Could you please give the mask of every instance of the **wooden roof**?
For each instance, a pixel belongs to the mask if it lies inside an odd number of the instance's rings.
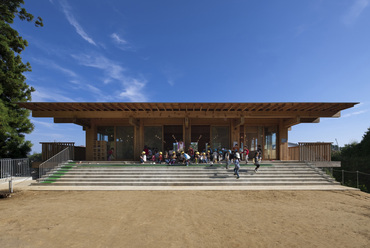
[[[199,103],[193,102],[193,103],[145,102],[26,102],[17,104],[21,107],[26,108],[35,112],[61,112],[65,111],[82,112],[157,112],[177,111],[175,112],[214,112],[223,112],[221,113],[237,112],[241,114],[245,113],[247,114],[263,112],[264,113],[288,113],[286,112],[295,113],[302,112],[313,113],[326,112],[337,113],[345,109],[352,107],[359,103],[347,102],[280,102],[268,103],[264,102],[258,103]]]
[[[342,110],[352,107],[358,103],[337,103],[309,102],[261,103],[184,103],[122,102],[27,102],[25,103],[18,103],[18,106],[32,110],[32,117],[53,117],[55,123],[74,123],[83,126],[89,127],[92,119],[117,119],[128,118],[133,125],[137,125],[135,119],[144,118],[227,118],[239,119],[238,123],[243,124],[245,119],[265,119],[278,118],[282,120],[283,125],[289,127],[301,123],[318,123],[321,117],[339,117]]]

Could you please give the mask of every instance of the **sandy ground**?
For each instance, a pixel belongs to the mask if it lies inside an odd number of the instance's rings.
[[[11,198],[0,199],[0,247],[162,247],[338,247],[370,247],[370,195],[359,191],[16,191]]]

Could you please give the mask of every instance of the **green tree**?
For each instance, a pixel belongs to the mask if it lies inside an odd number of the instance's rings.
[[[34,22],[34,16],[20,6],[24,4],[24,0],[0,0],[0,92],[0,158],[13,158],[26,157],[27,153],[31,150],[31,142],[25,140],[25,134],[33,132],[33,126],[29,119],[29,111],[21,108],[17,104],[17,102],[25,102],[31,100],[31,93],[35,90],[25,82],[26,78],[22,73],[31,71],[31,67],[29,63],[23,63],[20,54],[28,44],[26,40],[21,37],[18,32],[11,27],[17,15],[22,21],[33,22],[38,27],[43,25],[42,19],[39,16]]]
[[[362,140],[359,145],[359,151],[362,155],[364,157],[370,158],[370,129],[369,127],[367,131],[362,138]]]
[[[359,174],[358,180],[359,180],[360,189],[366,192],[369,192],[370,186],[370,176],[366,175],[367,174],[370,174],[370,127],[364,135],[360,143],[355,142],[351,144],[347,144],[338,152],[332,153],[332,161],[341,161],[341,170],[350,171],[350,173],[345,174],[345,184],[352,187],[356,187],[357,181],[357,176],[354,172],[358,171],[366,174]],[[334,175],[338,181],[342,181],[342,174],[340,170]]]

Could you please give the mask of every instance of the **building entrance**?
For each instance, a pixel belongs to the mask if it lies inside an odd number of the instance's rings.
[[[176,143],[183,141],[183,126],[181,125],[165,125],[163,129],[164,131],[164,150],[166,151],[173,150],[173,149],[177,150]]]
[[[208,125],[193,125],[195,126],[191,126],[191,142],[194,143],[198,143],[198,152],[207,151],[206,144],[210,144],[210,126]]]

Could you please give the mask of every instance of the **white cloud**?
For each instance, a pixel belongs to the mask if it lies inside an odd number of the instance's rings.
[[[115,33],[114,32],[111,36],[111,37],[115,43],[122,45],[126,45],[128,42],[125,40],[119,37],[119,35]]]
[[[41,87],[37,87],[35,92],[32,92],[32,102],[74,102],[74,99],[64,96],[67,94],[62,92],[57,92],[56,88],[52,90]]]
[[[343,115],[343,118],[352,117],[350,116],[360,115],[365,113],[369,111],[366,110],[362,110],[358,111],[346,114],[347,115]]]
[[[369,0],[356,0],[352,5],[349,11],[349,12],[344,15],[343,20],[344,24],[348,26],[355,22],[358,17],[360,16],[364,9],[368,6],[369,2]]]
[[[126,86],[123,92],[122,92],[118,95],[124,99],[127,99],[132,102],[145,102],[147,101],[147,97],[143,94],[143,88],[145,87],[146,83],[146,81],[140,81],[136,79],[129,79],[124,83]]]
[[[144,79],[140,79],[132,77],[125,75],[126,69],[117,63],[107,58],[102,55],[88,55],[73,55],[71,56],[81,64],[88,67],[96,68],[102,70],[105,76],[103,80],[104,84],[120,83],[122,89],[117,89],[110,87],[109,88],[111,92],[109,92],[110,96],[106,99],[112,101],[112,99],[118,100],[141,101],[147,101],[147,98],[142,92],[148,82]]]
[[[63,67],[57,64],[53,61],[46,59],[33,58],[34,61],[42,65],[47,66],[51,68],[55,69],[61,72],[70,77],[77,77],[77,74],[73,71],[69,69]]]
[[[167,82],[169,85],[173,86],[175,85],[175,81],[182,77],[183,75],[178,69],[171,65],[166,65],[162,70],[164,75],[165,75]]]
[[[342,118],[346,118],[358,115],[361,115],[368,112],[369,110],[367,109],[363,110],[363,108],[366,108],[367,104],[368,103],[360,103],[356,105],[350,110],[353,110],[353,112],[351,112],[342,116]]]
[[[63,11],[69,23],[75,28],[77,33],[85,40],[91,44],[97,46],[97,45],[92,38],[88,37],[90,36],[88,35],[77,21],[71,11],[71,8],[66,1],[62,0],[64,1],[60,1]]]
[[[119,49],[123,50],[124,51],[133,50],[133,47],[124,39],[120,37],[117,33],[112,33],[110,37],[111,37],[113,41]]]
[[[40,125],[47,128],[52,128],[54,127],[54,123],[40,121],[33,118],[32,119],[32,123],[36,125]]]

